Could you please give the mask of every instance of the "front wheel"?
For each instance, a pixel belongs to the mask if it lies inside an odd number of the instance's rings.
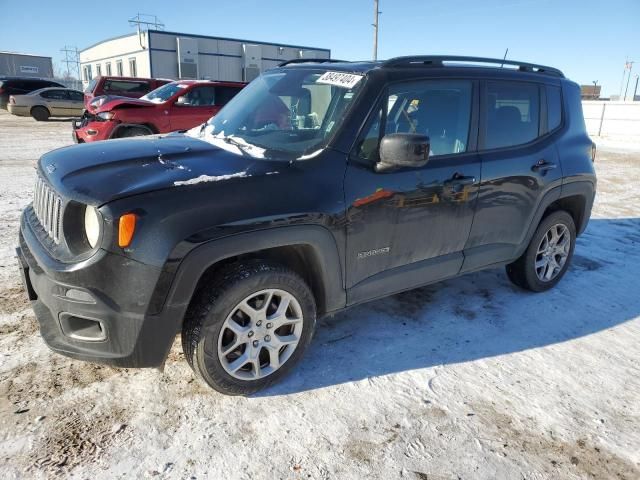
[[[308,286],[298,274],[280,265],[264,261],[252,261],[231,265],[212,277],[204,279],[187,313],[182,333],[182,344],[184,353],[191,367],[209,386],[222,393],[232,395],[246,395],[264,388],[280,379],[299,361],[311,340],[316,324],[316,308],[314,298]]]
[[[552,213],[541,222],[533,236],[529,245],[521,257],[506,267],[506,271],[509,278],[513,283],[523,288],[536,292],[546,291],[556,285],[566,272],[573,256],[576,238],[576,228],[572,217],[566,211],[557,211]]]
[[[50,118],[50,113],[48,109],[44,107],[40,106],[35,106],[31,111],[31,116],[37,121],[46,121]]]

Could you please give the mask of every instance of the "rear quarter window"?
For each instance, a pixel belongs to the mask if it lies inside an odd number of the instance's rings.
[[[550,132],[560,127],[562,123],[562,99],[560,87],[551,86],[547,86],[546,89],[548,120],[548,129]]]

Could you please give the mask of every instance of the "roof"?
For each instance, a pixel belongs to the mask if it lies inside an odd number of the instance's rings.
[[[418,56],[411,56],[397,57],[384,61],[357,61],[353,62],[327,59],[301,59],[285,62],[279,66],[290,68],[296,68],[322,65],[332,70],[365,73],[374,69],[406,69],[463,68],[470,68],[504,72],[537,74],[564,78],[564,74],[558,69],[543,65],[504,59],[496,59],[481,57],[451,56],[431,56],[422,55]]]
[[[0,54],[13,55],[24,56],[40,58],[45,58],[51,60],[52,58],[53,57],[41,55],[17,52],[5,51],[0,51]]]
[[[160,30],[149,29],[148,33],[172,35],[180,37],[197,38],[231,41],[253,44],[264,45],[269,45],[293,48],[308,50],[324,51],[330,54],[330,49],[316,47],[312,47],[296,45],[292,45],[276,42],[268,42],[242,39],[226,37],[222,37],[202,35]],[[111,37],[95,43],[83,49],[79,50],[79,52],[83,52],[101,44],[107,42],[136,35],[138,34],[134,32],[132,33]]]

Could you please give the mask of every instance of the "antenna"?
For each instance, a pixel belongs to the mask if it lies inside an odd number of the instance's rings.
[[[508,50],[510,49],[506,48],[503,58],[503,62],[506,60],[508,52]],[[500,68],[503,68],[504,64],[504,63],[502,63]]]

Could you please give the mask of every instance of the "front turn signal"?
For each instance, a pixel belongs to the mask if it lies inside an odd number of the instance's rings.
[[[127,247],[131,244],[135,232],[137,217],[134,213],[127,213],[129,214],[122,215],[119,220],[119,226],[118,243],[121,248]]]

